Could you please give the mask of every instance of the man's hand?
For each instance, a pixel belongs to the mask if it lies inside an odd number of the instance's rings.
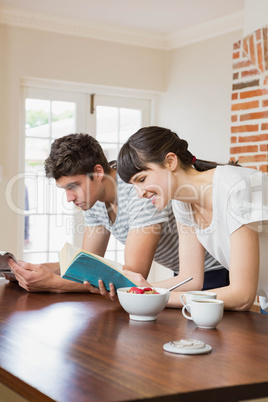
[[[58,275],[53,274],[48,268],[43,265],[39,264],[31,264],[20,260],[18,265],[14,260],[10,259],[9,258],[8,263],[16,278],[20,286],[29,292],[35,292],[58,291],[55,287],[57,280]]]
[[[9,258],[8,263],[16,278],[20,286],[29,292],[51,292],[55,293],[74,292],[85,292],[87,291],[83,284],[78,283],[67,280],[62,278],[58,275],[50,271],[49,268],[44,265],[40,264],[33,264],[22,261],[19,261],[19,264]]]

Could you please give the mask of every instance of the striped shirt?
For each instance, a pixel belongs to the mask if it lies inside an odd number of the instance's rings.
[[[150,200],[143,198],[138,198],[136,191],[133,185],[123,182],[120,177],[116,174],[117,186],[117,216],[114,224],[110,221],[105,203],[97,201],[92,208],[84,212],[85,226],[104,226],[116,239],[125,244],[129,231],[147,227],[156,224],[161,224],[161,232],[160,239],[154,257],[154,261],[168,268],[179,274],[178,233],[176,221],[172,208],[171,200],[168,204],[166,208],[160,211],[156,209]],[[220,269],[224,267],[217,261],[206,251],[205,254],[205,271]]]
[[[117,216],[114,223],[111,222],[104,202],[97,201],[90,210],[84,212],[85,226],[103,226],[114,235],[114,237],[122,243],[125,244],[129,231],[147,227],[156,224],[161,224],[161,230],[160,239],[154,257],[154,261],[178,273],[179,269],[178,242],[178,234],[176,222],[171,203],[162,211],[157,210],[150,200],[143,198],[138,198],[136,191],[133,185],[123,182],[120,177],[116,174],[117,186]]]

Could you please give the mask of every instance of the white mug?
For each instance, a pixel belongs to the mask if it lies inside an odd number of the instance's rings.
[[[223,317],[224,308],[224,304],[223,300],[213,299],[205,299],[201,300],[191,300],[191,311],[189,316],[186,310],[189,305],[185,305],[182,309],[183,316],[189,320],[192,320],[198,327],[203,328],[210,329],[214,328],[219,324]]]
[[[181,294],[180,299],[180,300],[183,305],[183,306],[188,305],[190,305],[192,300],[212,299],[216,299],[217,295],[216,293],[207,291],[189,291],[186,293]],[[187,306],[187,310],[190,314],[191,310],[190,306]]]

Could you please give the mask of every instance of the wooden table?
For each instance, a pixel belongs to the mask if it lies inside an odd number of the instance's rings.
[[[0,284],[0,307],[1,337],[0,344],[1,382],[30,401],[52,401],[73,402],[96,401],[131,401],[140,400],[167,401],[235,401],[268,396],[268,317],[254,312],[226,312],[222,321],[215,330],[198,329],[193,322],[189,322],[182,315],[181,310],[167,309],[159,314],[157,321],[151,322],[141,322],[131,321],[126,313],[117,302],[112,303],[97,295],[83,294],[68,294],[28,293],[16,285],[1,279]],[[168,353],[163,350],[163,343],[182,338],[192,338],[201,340],[213,347],[212,352],[204,355],[187,356]]]

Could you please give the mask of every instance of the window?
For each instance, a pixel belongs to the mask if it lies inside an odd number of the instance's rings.
[[[67,203],[65,192],[56,187],[54,180],[49,180],[45,177],[44,168],[44,162],[50,152],[51,144],[55,139],[74,132],[87,132],[98,139],[109,161],[116,159],[120,148],[130,135],[137,131],[141,126],[150,124],[150,117],[151,101],[147,99],[134,99],[129,96],[96,95],[92,96],[84,87],[75,92],[63,90],[61,84],[60,89],[40,88],[26,85],[24,89],[25,126],[24,134],[25,140],[24,163],[25,209],[24,226],[24,243],[23,258],[30,262],[49,262],[58,260],[58,253],[66,241],[81,247],[84,229],[82,212],[77,210],[72,203]],[[111,236],[106,254],[107,258],[124,263],[124,246],[118,242]],[[94,112],[89,108],[90,100],[94,102]]]
[[[105,96],[96,96],[95,101],[96,127],[96,138],[103,148],[108,161],[116,160],[119,151],[122,145],[126,142],[130,135],[134,134],[141,127],[149,124],[150,101],[146,100],[139,100]],[[106,253],[106,257],[112,260],[124,263],[124,245],[111,236]]]

